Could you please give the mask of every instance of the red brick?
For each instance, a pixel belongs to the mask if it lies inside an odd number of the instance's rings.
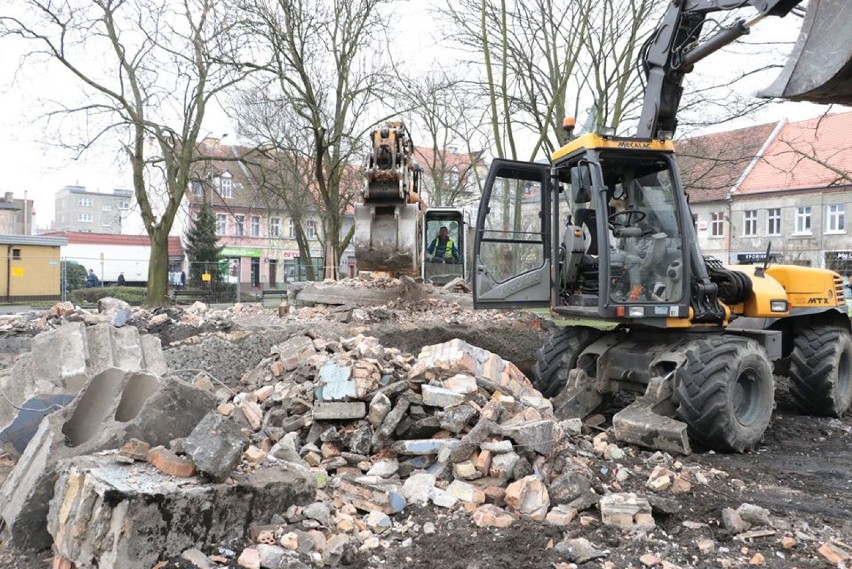
[[[148,458],[153,466],[162,472],[172,476],[184,478],[193,476],[196,472],[196,468],[193,462],[186,458],[177,456],[175,453],[161,446],[149,450]]]

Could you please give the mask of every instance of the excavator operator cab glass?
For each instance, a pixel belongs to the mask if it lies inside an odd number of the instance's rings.
[[[424,213],[423,236],[424,259],[423,266],[423,278],[430,281],[434,284],[445,284],[458,277],[465,277],[465,242],[464,227],[461,210],[449,208],[430,208]]]
[[[616,304],[655,303],[676,303],[682,300],[685,292],[683,277],[684,258],[674,183],[668,160],[660,158],[651,159],[643,158],[629,159],[622,155],[610,157],[602,153],[599,164],[604,187],[599,194],[596,205],[597,211],[606,211],[606,216],[597,216],[598,222],[607,224],[604,233],[608,241],[605,253],[609,266],[607,283],[609,301]]]

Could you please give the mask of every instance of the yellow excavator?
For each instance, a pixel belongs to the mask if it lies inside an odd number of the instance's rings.
[[[384,272],[394,275],[420,276],[435,284],[443,284],[466,275],[464,218],[461,209],[446,207],[427,207],[422,198],[421,189],[422,170],[414,157],[414,147],[407,129],[402,121],[385,122],[370,135],[371,147],[364,164],[365,183],[362,192],[362,200],[355,208],[355,227],[353,237],[356,260],[359,271]]]
[[[635,393],[634,401],[613,415],[614,435],[624,442],[688,454],[693,443],[715,450],[741,452],[756,448],[769,424],[774,405],[773,365],[787,366],[793,398],[805,413],[840,417],[852,404],[852,339],[840,275],[825,269],[770,264],[770,250],[761,265],[729,267],[701,253],[672,143],[684,77],[700,60],[745,34],[762,18],[803,11],[798,0],[671,0],[659,26],[640,53],[647,86],[636,135],[622,138],[607,130],[576,137],[552,154],[550,165],[495,159],[489,170],[475,228],[472,282],[476,308],[549,306],[555,319],[586,321],[559,329],[539,350],[532,378],[539,391],[552,398],[558,417],[585,417],[620,392]],[[843,0],[810,0],[800,37],[781,76],[763,96],[852,105],[852,4]],[[711,12],[752,6],[759,14],[702,39],[702,27]],[[590,326],[588,321],[604,322],[610,326]]]

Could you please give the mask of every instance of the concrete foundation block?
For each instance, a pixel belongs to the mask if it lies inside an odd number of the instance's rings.
[[[251,525],[270,523],[273,516],[295,505],[304,505],[314,501],[316,486],[309,469],[289,463],[258,469],[248,474],[234,474],[235,484],[204,485],[199,478],[186,479],[187,484],[176,484],[174,479],[159,472],[148,464],[120,465],[110,454],[74,458],[62,464],[50,508],[48,527],[54,539],[54,548],[57,554],[73,561],[78,569],[94,568],[149,569],[160,559],[176,555],[200,542],[217,543],[243,538]]]
[[[46,529],[46,516],[57,473],[57,464],[64,459],[120,447],[134,437],[155,446],[166,446],[173,439],[186,437],[209,410],[215,408],[216,400],[213,395],[179,380],[168,378],[161,379],[150,373],[129,373],[116,369],[108,369],[89,380],[88,384],[67,407],[46,417],[0,490],[0,511],[15,544],[22,547],[45,547],[52,541]]]

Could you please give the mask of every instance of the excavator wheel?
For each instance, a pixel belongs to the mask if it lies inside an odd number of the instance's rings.
[[[847,329],[833,326],[812,326],[796,336],[790,362],[791,392],[797,404],[806,412],[813,415],[839,417],[847,411],[852,403],[852,335]]]
[[[569,371],[575,367],[579,353],[598,338],[602,333],[597,329],[580,326],[569,326],[561,329],[549,337],[544,344],[536,353],[536,363],[533,369],[533,384],[545,397],[554,397],[566,385]]]
[[[761,440],[770,420],[774,405],[774,385],[771,364],[764,351],[756,341],[736,336],[715,335],[690,344],[685,348],[686,364],[679,370],[676,397],[678,405],[677,414],[688,426],[687,432],[691,439],[711,449],[732,452],[742,452],[753,449]]]

